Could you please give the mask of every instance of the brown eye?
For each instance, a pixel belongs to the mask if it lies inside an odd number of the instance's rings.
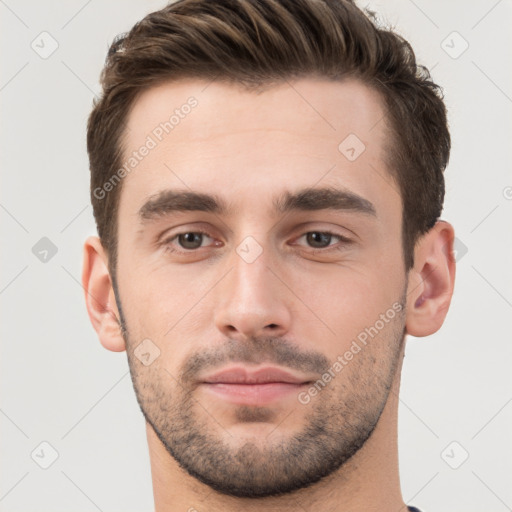
[[[306,242],[306,247],[313,250],[312,252],[319,253],[326,253],[333,250],[341,250],[346,248],[354,242],[342,235],[328,231],[311,231],[305,233],[297,239],[297,241],[305,238]],[[304,243],[298,243],[299,246],[304,247]]]
[[[203,239],[203,233],[197,232],[187,232],[177,236],[180,246],[186,249],[191,250],[201,247]]]
[[[199,252],[199,249],[208,247],[202,243],[205,242],[205,238],[214,241],[214,240],[208,233],[201,231],[189,232],[191,231],[176,234],[163,241],[162,244],[167,252],[180,254],[184,254],[196,252]],[[217,245],[216,243],[209,245]]]
[[[328,247],[331,241],[333,235],[331,233],[323,232],[310,232],[306,234],[307,241],[313,248],[319,248]]]

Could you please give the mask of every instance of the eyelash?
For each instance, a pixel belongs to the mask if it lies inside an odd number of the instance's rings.
[[[207,232],[201,229],[193,231],[185,231],[175,234],[171,237],[163,241],[162,244],[169,252],[180,254],[190,254],[198,252],[202,247],[195,249],[177,249],[169,244],[175,240],[177,240],[180,235],[189,234],[189,233],[205,235],[213,239],[214,237]],[[329,231],[312,230],[304,233],[297,239],[299,239],[308,234],[313,233],[317,233],[334,237],[345,244],[351,244],[352,240],[333,232]],[[314,248],[310,247],[313,251],[326,253],[335,250],[339,250],[339,246],[334,245],[323,248]]]

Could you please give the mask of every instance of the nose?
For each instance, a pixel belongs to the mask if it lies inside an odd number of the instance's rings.
[[[264,336],[283,336],[289,331],[291,319],[290,303],[290,294],[283,282],[283,277],[279,275],[279,271],[271,264],[265,250],[253,261],[247,260],[234,251],[231,263],[231,269],[216,289],[215,305],[215,324],[224,336],[234,339],[243,340],[253,337]]]

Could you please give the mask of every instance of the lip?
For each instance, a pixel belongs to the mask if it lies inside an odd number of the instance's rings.
[[[225,369],[205,378],[201,383],[204,390],[216,397],[236,405],[245,405],[262,406],[288,397],[292,394],[297,394],[303,386],[309,385],[311,381],[306,378],[296,376],[289,372],[276,367],[264,367],[253,371],[245,367],[238,366]]]
[[[247,385],[275,383],[302,384],[310,382],[307,378],[299,377],[285,370],[279,368],[269,366],[260,368],[256,370],[251,370],[246,367],[241,366],[237,366],[224,369],[212,375],[202,379],[203,382],[211,384],[217,383]]]

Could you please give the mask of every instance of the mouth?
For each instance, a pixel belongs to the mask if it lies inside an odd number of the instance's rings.
[[[288,371],[275,367],[265,367],[254,370],[241,366],[228,368],[202,379],[201,384],[205,391],[218,398],[239,405],[265,405],[289,397],[293,394],[297,394],[303,387],[311,384],[312,380],[307,377],[292,374]]]

